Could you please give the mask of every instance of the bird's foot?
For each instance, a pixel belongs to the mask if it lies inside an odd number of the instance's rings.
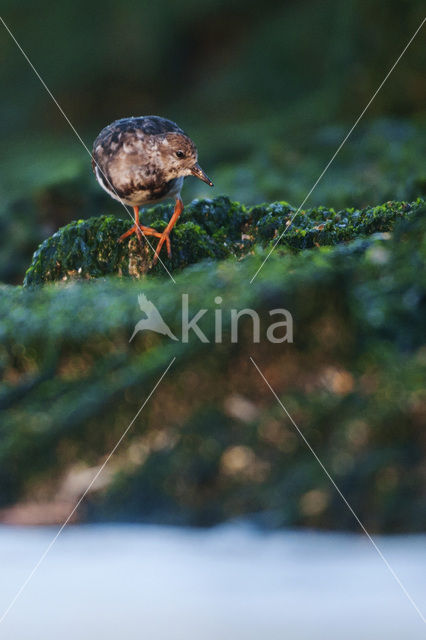
[[[153,259],[153,265],[155,265],[158,260],[161,249],[165,241],[166,243],[168,257],[171,258],[171,251],[170,234],[170,230],[166,229],[161,235],[160,233],[160,239],[157,246]]]
[[[160,252],[165,241],[166,243],[168,257],[171,258],[171,252],[170,233],[172,229],[176,223],[183,210],[183,203],[179,195],[176,200],[174,211],[172,216],[167,226],[162,233],[155,252],[153,259],[153,265],[155,265],[158,260]]]
[[[142,244],[142,236],[152,236],[160,238],[162,237],[162,234],[154,229],[141,225],[133,225],[131,228],[119,237],[118,241],[121,242],[126,238],[134,233],[136,233],[139,243]]]
[[[168,256],[170,259],[171,255],[170,230],[165,229],[163,233],[159,232],[152,228],[141,225],[133,225],[131,228],[119,237],[118,242],[121,242],[134,233],[137,235],[140,244],[142,244],[142,236],[153,236],[159,238],[159,241],[154,254],[153,260],[153,264],[157,263],[162,246],[166,242]]]

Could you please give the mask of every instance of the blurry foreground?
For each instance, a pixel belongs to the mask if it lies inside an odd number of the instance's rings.
[[[425,413],[424,376],[426,361],[424,339],[426,228],[424,209],[420,206],[390,232],[374,234],[374,217],[362,236],[347,243],[297,251],[282,245],[271,256],[253,283],[249,283],[268,251],[258,246],[244,260],[203,261],[175,274],[176,284],[164,275],[138,280],[114,277],[25,288],[4,286],[1,299],[3,344],[0,352],[5,381],[0,399],[3,411],[0,439],[0,517],[6,522],[59,522],[65,518],[173,358],[177,359],[78,511],[76,519],[129,520],[205,526],[244,515],[255,516],[269,526],[307,526],[358,529],[354,519],[250,361],[252,356],[368,530],[382,533],[425,530],[423,428]],[[181,336],[182,294],[189,295],[190,318],[200,309],[207,309],[199,323],[208,343],[191,333],[188,344],[147,330],[128,342],[142,314],[137,301],[141,292],[156,305],[176,336]],[[271,321],[268,310],[286,308],[293,316],[294,342],[271,343],[264,334]],[[262,320],[260,342],[254,342],[251,318],[240,319],[237,343],[231,342],[230,309],[254,309]],[[221,298],[223,342],[215,343],[215,298]],[[333,214],[332,226],[348,228],[341,215]],[[262,220],[275,224],[273,206]]]

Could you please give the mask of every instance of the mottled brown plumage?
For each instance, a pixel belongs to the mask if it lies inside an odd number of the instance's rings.
[[[196,147],[192,141],[176,123],[157,116],[143,116],[117,120],[103,129],[94,142],[92,156],[92,166],[99,184],[115,199],[133,207],[135,215],[135,225],[119,239],[121,240],[135,232],[140,240],[142,235],[152,235],[160,238],[154,257],[155,263],[165,241],[169,256],[171,256],[169,234],[183,209],[180,193],[185,176],[194,175],[211,186],[214,186],[197,163],[198,156]],[[139,224],[139,206],[160,202],[166,198],[174,198],[176,202],[174,213],[163,234]]]

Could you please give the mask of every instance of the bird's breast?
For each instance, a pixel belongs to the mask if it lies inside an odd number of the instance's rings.
[[[172,198],[176,196],[180,193],[183,183],[183,178],[178,178],[167,181],[163,179],[161,172],[149,168],[146,172],[141,171],[141,167],[137,170],[115,171],[111,171],[107,174],[103,173],[95,166],[95,172],[99,183],[113,198],[131,206],[140,206],[157,202],[167,198]]]
[[[106,128],[95,141],[93,155],[95,174],[101,186],[114,198],[132,206],[153,203],[168,197],[172,197],[179,193],[183,183],[183,178],[170,179],[170,175],[165,170],[164,159],[157,135],[151,135],[139,127],[135,127],[131,120]]]

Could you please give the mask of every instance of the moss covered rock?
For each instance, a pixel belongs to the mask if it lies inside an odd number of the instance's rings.
[[[47,282],[94,278],[114,274],[121,276],[141,277],[149,271],[162,272],[163,267],[160,262],[157,266],[152,266],[152,255],[158,240],[150,237],[140,244],[134,234],[123,242],[117,240],[131,225],[130,221],[121,220],[112,216],[100,216],[70,223],[43,242],[34,254],[32,263],[25,276],[24,285],[27,286]],[[165,250],[161,255],[161,259],[168,269],[180,268],[206,258],[225,258],[230,253],[195,223],[188,220],[175,229],[172,240],[173,254],[170,260]],[[165,228],[167,222],[157,219],[152,226],[160,232]]]
[[[168,258],[164,249],[160,257],[168,270],[176,270],[205,259],[224,259],[232,256],[240,257],[252,251],[255,244],[267,247],[276,242],[293,250],[332,245],[377,232],[390,231],[399,220],[408,218],[424,204],[421,198],[414,202],[388,202],[380,206],[337,211],[323,207],[299,211],[284,201],[249,208],[226,197],[219,197],[212,200],[197,200],[186,206],[182,215],[171,235],[172,257]],[[135,234],[121,244],[117,239],[131,226],[131,220],[120,220],[110,215],[71,222],[42,243],[35,253],[24,282],[26,286],[48,282],[101,277],[112,274],[140,277],[149,272],[163,274],[163,264],[152,265],[152,256],[158,239],[149,238],[150,246],[145,239],[140,247]],[[172,206],[157,206],[143,213],[143,223],[160,231],[164,229],[171,215]]]

